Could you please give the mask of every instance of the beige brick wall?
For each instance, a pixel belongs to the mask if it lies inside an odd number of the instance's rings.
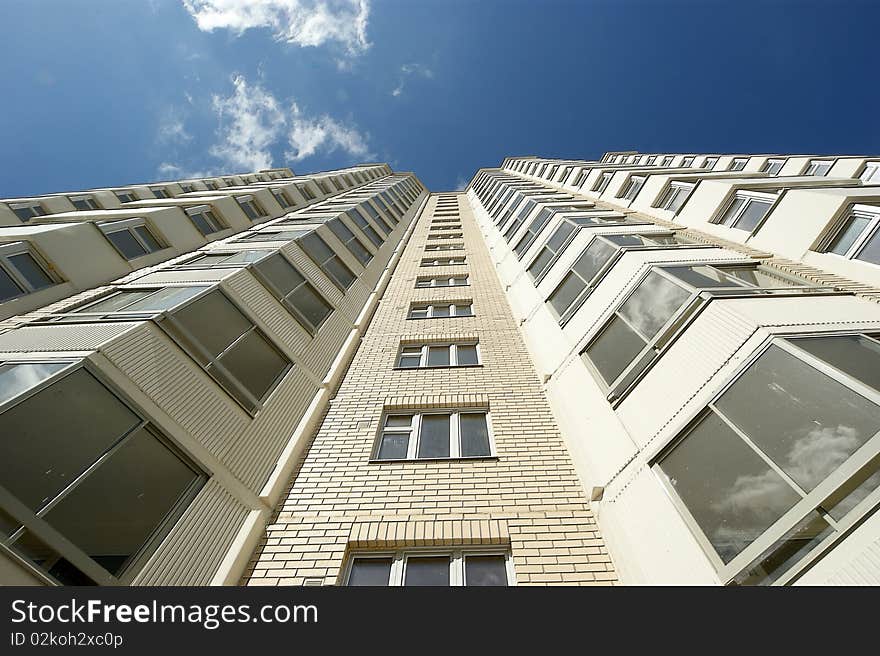
[[[617,580],[613,566],[558,430],[464,194],[459,194],[467,265],[446,267],[420,267],[437,194],[430,197],[355,357],[294,479],[248,568],[243,582],[249,585],[298,585],[304,583],[340,584],[346,557],[352,549],[387,549],[414,546],[505,545],[510,547],[518,584],[609,584]],[[497,458],[466,460],[370,463],[383,411],[389,408],[457,407],[489,407]],[[394,370],[395,360],[401,340],[442,338],[479,339],[482,356],[481,367],[454,369]],[[411,301],[473,299],[474,317],[406,320]],[[415,289],[416,276],[455,274],[469,272],[471,286],[440,289]]]

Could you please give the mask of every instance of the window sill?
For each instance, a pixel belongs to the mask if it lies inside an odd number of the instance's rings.
[[[402,463],[418,463],[431,462],[429,463],[446,462],[475,461],[500,461],[499,455],[488,455],[486,456],[473,456],[450,458],[452,457],[428,458],[414,458],[392,459],[382,459],[370,458],[367,463],[371,464]]]
[[[417,367],[403,367],[397,366],[393,367],[393,370],[398,371],[420,371],[425,370],[448,369],[475,369],[482,368],[484,365],[480,362],[479,364],[463,365],[440,365]]]

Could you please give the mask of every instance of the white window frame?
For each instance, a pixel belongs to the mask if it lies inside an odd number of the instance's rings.
[[[449,266],[461,266],[466,265],[466,256],[442,258],[422,258],[420,265],[422,267]]]
[[[880,161],[870,161],[865,163],[864,169],[859,178],[863,184],[880,184]]]
[[[707,169],[712,170],[718,161],[718,157],[707,157],[704,161],[702,165],[702,169]]]
[[[767,173],[771,176],[777,176],[786,163],[786,159],[768,159],[762,168],[761,172]]]
[[[454,243],[446,244],[442,243],[440,244],[428,244],[424,247],[425,252],[450,251],[464,250],[464,243]]]
[[[93,211],[102,209],[100,205],[91,194],[81,194],[79,195],[74,195],[68,196],[68,199],[73,205],[75,201],[77,202],[83,202],[88,205],[88,209],[79,209],[74,204],[74,211]]]
[[[149,187],[150,190],[156,198],[165,199],[170,198],[171,196],[166,187]]]
[[[839,223],[839,227],[832,232],[823,251],[824,253],[851,260],[861,261],[867,264],[874,264],[858,257],[868,241],[877,234],[880,229],[880,206],[854,204],[847,212],[843,221]],[[839,237],[850,221],[853,217],[866,219],[870,222],[865,226],[849,248],[843,253],[835,253],[830,250],[838,236]]]
[[[644,186],[646,180],[646,176],[631,176],[628,181],[623,193],[618,197],[624,200],[632,202],[638,195]]]
[[[781,195],[780,193],[759,192],[744,190],[738,190],[733,195],[728,202],[724,204],[723,208],[712,222],[714,224],[745,231],[752,233],[756,232],[763,224],[767,217],[773,210]],[[755,201],[762,202],[769,202],[770,204],[763,216],[754,227],[747,230],[744,228],[738,228],[737,225],[750,204]],[[730,207],[738,200],[744,200],[736,212],[728,222],[724,222],[724,217]]]
[[[7,302],[46,289],[62,282],[60,277],[47,262],[28,242],[22,241],[0,243],[0,267],[13,281],[23,292],[1,302]],[[18,269],[10,259],[11,257],[24,254],[29,255],[36,265],[47,277],[52,282],[44,287],[35,288]]]
[[[688,168],[692,166],[695,158],[694,156],[688,156],[683,158],[683,160],[681,164],[682,167],[686,167]]]
[[[748,158],[734,158],[729,166],[728,171],[734,172],[741,171],[745,168],[748,163]]]
[[[513,560],[509,548],[505,546],[464,545],[459,547],[419,547],[400,550],[354,550],[348,555],[341,580],[343,586],[348,586],[353,565],[355,560],[375,559],[392,560],[389,580],[386,587],[402,587],[405,579],[406,560],[410,557],[448,556],[450,560],[450,587],[458,587],[465,586],[465,559],[469,556],[504,556],[508,588],[517,585]]]
[[[673,212],[673,214],[677,214],[686,202],[693,191],[696,185],[692,183],[675,182],[671,182],[658,201],[655,207]],[[680,204],[673,209],[673,205],[681,198]]]
[[[449,319],[471,317],[475,316],[472,300],[459,300],[446,303],[436,301],[425,303],[412,303],[407,314],[407,319],[417,320],[432,319]],[[434,316],[435,308],[444,307],[448,308],[450,315]],[[469,314],[457,314],[458,308],[470,308]],[[413,316],[414,312],[422,311],[426,309],[426,316]]]
[[[404,410],[386,409],[382,414],[370,461],[372,463],[378,463],[412,461],[418,462],[460,460],[477,460],[497,457],[491,413],[488,407],[463,407],[456,408],[421,410]],[[449,417],[449,456],[445,457],[417,458],[418,448],[421,436],[422,417],[428,415],[443,415]],[[485,455],[469,456],[462,456],[460,445],[461,432],[460,427],[460,418],[461,414],[483,414],[485,418],[489,449],[489,453]],[[384,434],[409,434],[406,458],[382,459],[378,458]],[[409,415],[411,419],[410,426],[385,427],[388,416],[404,416]]]
[[[118,221],[114,221],[104,222],[97,224],[99,228],[105,236],[107,240],[120,255],[124,259],[130,261],[156,253],[169,247],[155,234],[155,233],[147,223],[145,219],[140,217]],[[131,259],[125,256],[112,240],[109,239],[109,234],[123,231],[127,231],[146,252],[141,255]],[[159,249],[153,250],[135,230],[136,227],[141,227],[149,233],[159,246]]]
[[[601,194],[606,190],[610,182],[614,175],[614,172],[603,172],[600,177],[597,183],[593,189],[594,192]]]
[[[249,221],[253,222],[264,218],[268,215],[260,203],[255,198],[253,195],[241,195],[237,196],[233,196],[236,202]],[[255,213],[255,217],[249,217],[246,207]]]
[[[27,202],[19,202],[9,203],[8,206],[16,215],[19,220],[26,222],[31,219],[40,217],[48,214],[39,201],[29,201]],[[31,211],[31,216],[26,219],[24,219],[16,213],[16,210],[22,210],[26,209]]]
[[[880,392],[804,350],[796,347],[797,338],[852,334],[877,335],[873,330],[831,333],[806,333],[773,335],[745,361],[706,405],[699,408],[669,440],[655,448],[648,462],[682,519],[724,583],[732,582],[762,560],[774,546],[814,511],[818,511],[834,531],[788,567],[771,585],[778,586],[791,583],[810,565],[820,559],[867,516],[880,501],[880,488],[876,489],[854,507],[839,521],[820,509],[821,504],[845,485],[880,453],[880,432],[870,438],[811,491],[800,491],[801,499],[728,563],[724,563],[660,467],[664,457],[683,441],[706,415],[713,413],[723,422],[773,470],[796,491],[801,488],[768,456],[762,457],[760,448],[715,406],[719,400],[771,346],[776,346],[874,404],[880,405]]]
[[[454,232],[452,233],[432,233],[427,235],[427,239],[430,240],[459,239],[463,238],[463,232]]]
[[[802,175],[813,177],[826,177],[833,166],[835,160],[815,159],[814,160],[810,160]],[[818,170],[827,165],[827,168],[821,173],[817,173]]]
[[[114,192],[116,196],[120,203],[125,204],[123,203],[134,202],[139,200],[133,190],[128,189],[124,190],[118,190]],[[121,196],[127,196],[130,198],[128,200],[124,200]]]
[[[440,288],[457,287],[470,286],[469,274],[449,276],[419,277],[416,281],[415,288]],[[449,284],[437,284],[439,280],[446,280]],[[419,284],[421,283],[430,283],[428,284]],[[465,282],[460,282],[462,280]]]
[[[395,369],[403,370],[424,369],[439,369],[483,366],[482,355],[478,340],[463,340],[455,342],[418,343],[402,343],[399,348],[395,363]],[[429,348],[446,348],[449,353],[449,365],[428,365]],[[470,346],[475,348],[477,362],[472,364],[458,364],[458,348],[462,346]],[[418,366],[414,367],[406,367],[401,365],[401,358],[406,357],[415,357],[417,351],[420,358]]]
[[[185,208],[185,212],[191,223],[200,234],[207,239],[211,235],[215,235],[228,228],[227,227],[210,205],[199,205]],[[205,234],[192,217],[197,215],[202,215],[202,220],[211,226],[216,226],[217,229]]]

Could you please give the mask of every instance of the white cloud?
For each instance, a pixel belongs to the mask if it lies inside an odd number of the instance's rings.
[[[467,187],[469,183],[468,179],[461,175],[459,175],[456,182],[455,191],[464,191]]]
[[[368,136],[351,124],[326,115],[308,116],[293,99],[282,102],[260,84],[250,84],[242,74],[232,77],[233,90],[228,96],[216,95],[211,96],[211,106],[217,117],[217,142],[208,148],[208,154],[215,160],[214,164],[191,166],[166,160],[160,164],[158,171],[163,177],[174,178],[200,177],[224,173],[250,171],[274,167],[273,149],[282,145],[289,146],[284,158],[299,162],[311,156],[343,151],[354,159],[367,160],[376,157],[369,151]],[[192,140],[178,114],[169,111],[168,117],[160,123],[158,141],[171,147],[172,159],[180,160],[178,147]],[[289,109],[284,108],[289,101]]]
[[[319,46],[329,42],[336,42],[342,45],[349,55],[361,54],[371,46],[367,38],[367,27],[370,9],[369,0],[182,0],[184,7],[194,19],[199,29],[210,32],[216,29],[227,29],[240,34],[249,29],[264,28],[271,30],[276,40],[304,47]]]
[[[233,77],[234,92],[229,97],[212,96],[212,105],[219,118],[218,133],[222,140],[210,148],[209,152],[232,168],[245,170],[258,170],[272,167],[271,147],[283,132],[286,118],[280,104],[274,96],[259,85],[250,85],[242,75]]]
[[[416,63],[405,64],[400,67],[400,76],[398,85],[392,90],[391,95],[397,97],[401,95],[405,87],[407,79],[412,76],[417,76],[429,79],[434,77],[434,72],[423,65]]]
[[[319,149],[329,153],[340,149],[357,158],[368,159],[374,157],[367,144],[367,137],[359,132],[355,127],[344,124],[326,115],[315,118],[305,117],[297,104],[293,103],[291,107],[291,118],[288,139],[291,150],[286,152],[284,156],[293,161],[299,161],[317,153]]]

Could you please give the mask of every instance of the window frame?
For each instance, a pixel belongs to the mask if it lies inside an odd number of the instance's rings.
[[[869,185],[880,184],[880,161],[866,161],[860,174],[859,179],[863,185]]]
[[[462,266],[467,265],[466,256],[462,255],[462,256],[443,257],[431,258],[422,258],[420,262],[420,267],[431,267],[454,266]],[[454,262],[451,260],[460,260],[462,260]]]
[[[445,288],[470,286],[470,277],[468,273],[448,276],[420,276],[416,278],[414,288],[419,289],[424,289]],[[435,281],[443,279],[450,281],[464,279],[465,282],[458,284],[452,284],[438,285]],[[420,285],[419,282],[429,282],[432,284]]]
[[[482,354],[479,339],[465,339],[457,341],[423,342],[401,342],[396,355],[394,369],[402,371],[411,370],[460,368],[473,368],[483,366]],[[449,365],[428,365],[429,348],[444,348],[448,349]],[[458,348],[462,346],[474,346],[477,362],[472,364],[458,364]],[[401,365],[401,358],[406,357],[414,357],[414,354],[406,354],[405,350],[413,350],[420,349],[420,358],[419,365],[414,367],[406,367]]]
[[[507,576],[507,583],[505,587],[513,587],[517,585],[513,560],[509,546],[501,545],[464,545],[449,547],[410,547],[402,549],[380,550],[354,549],[347,554],[345,564],[339,580],[342,586],[348,587],[355,560],[380,559],[391,559],[392,563],[388,583],[384,587],[404,587],[406,563],[408,557],[448,556],[450,560],[450,587],[466,587],[465,564],[467,556],[503,556],[505,560],[505,569]]]
[[[42,203],[38,201],[25,201],[21,202],[9,202],[7,205],[9,208],[21,222],[26,223],[33,219],[48,215]],[[24,209],[30,210],[31,214],[29,217],[25,218],[18,214],[18,210],[26,210]]]
[[[837,521],[821,505],[833,499],[860,473],[876,464],[880,456],[880,431],[870,438],[810,491],[805,491],[766,454],[754,442],[752,438],[739,428],[716,407],[717,403],[771,347],[775,346],[849,390],[880,406],[880,392],[805,350],[791,344],[801,338],[864,335],[878,342],[877,332],[868,329],[835,331],[823,333],[782,333],[769,335],[724,382],[708,402],[691,412],[679,431],[651,451],[647,463],[681,518],[724,584],[734,584],[737,577],[746,573],[774,551],[774,546],[815,511],[835,530],[791,563],[770,585],[779,586],[792,583],[805,573],[869,515],[880,502],[880,487],[876,488]],[[705,418],[713,413],[766,464],[786,482],[801,498],[751,543],[725,564],[661,468],[661,461],[684,441]]]
[[[473,306],[473,300],[468,299],[444,301],[439,300],[431,301],[416,301],[411,303],[408,309],[406,319],[411,320],[446,319],[467,318],[476,316]],[[434,307],[445,307],[449,308],[450,314],[448,315],[434,316]],[[413,312],[422,310],[426,310],[426,316],[423,317],[413,316]],[[469,314],[458,314],[458,308],[470,308]]]
[[[120,256],[127,261],[132,261],[159,252],[168,248],[168,245],[163,240],[158,237],[144,218],[136,217],[136,218],[114,221],[101,222],[96,224],[109,243],[110,243]],[[128,258],[116,244],[110,239],[109,235],[114,233],[127,231],[146,252],[133,258]],[[160,247],[153,251],[150,246],[134,228],[142,227],[154,240]]]
[[[660,196],[654,207],[672,212],[676,216],[682,208],[687,202],[694,191],[696,187],[696,183],[690,183],[674,181],[669,183]],[[683,198],[678,206],[672,209],[672,207],[681,195]]]
[[[54,270],[29,241],[14,241],[12,242],[0,243],[0,269],[10,277],[13,283],[21,289],[21,293],[5,299],[0,299],[0,303],[5,303],[49,288],[64,282],[60,275]],[[49,280],[51,284],[41,287],[35,287],[10,259],[19,255],[28,255]]]
[[[206,239],[210,239],[212,235],[216,235],[225,230],[229,227],[217,214],[211,205],[203,204],[183,208],[186,215],[190,222],[200,235]],[[205,233],[199,225],[193,218],[195,216],[201,216],[203,221],[213,228],[212,224],[216,225],[217,229],[207,233]]]
[[[490,410],[487,406],[479,407],[463,406],[452,408],[430,408],[406,409],[384,408],[380,418],[378,428],[370,454],[369,464],[412,462],[438,462],[498,459]],[[422,417],[431,415],[440,415],[449,417],[449,456],[418,458],[418,448],[421,441]],[[489,453],[484,455],[461,456],[461,428],[460,419],[462,414],[484,414],[488,441]],[[408,433],[407,455],[403,458],[379,458],[383,437],[386,433],[399,434]],[[410,415],[410,426],[387,427],[386,422],[389,416],[403,416]]]
[[[735,191],[723,205],[721,210],[712,218],[712,224],[743,231],[751,235],[756,233],[762,226],[774,209],[782,197],[784,191],[772,192],[763,192],[739,189]],[[769,203],[767,209],[752,229],[740,228],[737,225],[750,205],[756,203]],[[724,222],[724,218],[728,211],[738,200],[743,201],[729,222]]]
[[[180,519],[210,478],[208,470],[163,431],[159,424],[149,413],[136,403],[97,366],[86,357],[70,357],[59,353],[44,357],[33,357],[13,360],[3,359],[0,364],[66,363],[67,365],[16,396],[0,404],[0,414],[29,399],[70,375],[82,370],[89,374],[112,396],[139,420],[137,424],[116,440],[90,465],[83,470],[39,510],[34,511],[0,484],[0,507],[19,523],[20,527],[7,537],[0,533],[0,551],[24,567],[42,581],[52,586],[64,586],[53,576],[10,546],[23,531],[31,534],[62,558],[99,585],[130,584]],[[176,456],[197,475],[172,506],[141,547],[127,562],[121,576],[115,576],[87,555],[85,551],[67,538],[44,518],[55,506],[141,430],[147,431],[152,437]]]
[[[630,202],[633,202],[637,197],[643,188],[647,179],[647,176],[632,175],[628,178],[626,186],[622,192],[617,198]]]
[[[863,260],[858,257],[872,238],[880,238],[880,206],[855,203],[849,206],[841,219],[837,221],[832,229],[822,241],[818,249],[820,252],[852,261],[857,261],[867,265],[879,265],[867,260]],[[844,232],[847,227],[854,218],[861,218],[870,221],[860,232],[848,249],[843,253],[837,253],[830,250],[837,240]]]
[[[770,176],[778,176],[781,170],[784,166],[787,160],[775,158],[772,158],[767,160],[760,170]],[[778,168],[772,169],[778,166]]]
[[[811,159],[806,166],[802,174],[803,176],[816,177],[827,177],[836,160],[832,159]],[[827,165],[827,167],[823,172],[817,173],[820,169]]]
[[[747,165],[749,158],[734,158],[728,167],[728,171],[732,172],[736,172],[743,171]]]

